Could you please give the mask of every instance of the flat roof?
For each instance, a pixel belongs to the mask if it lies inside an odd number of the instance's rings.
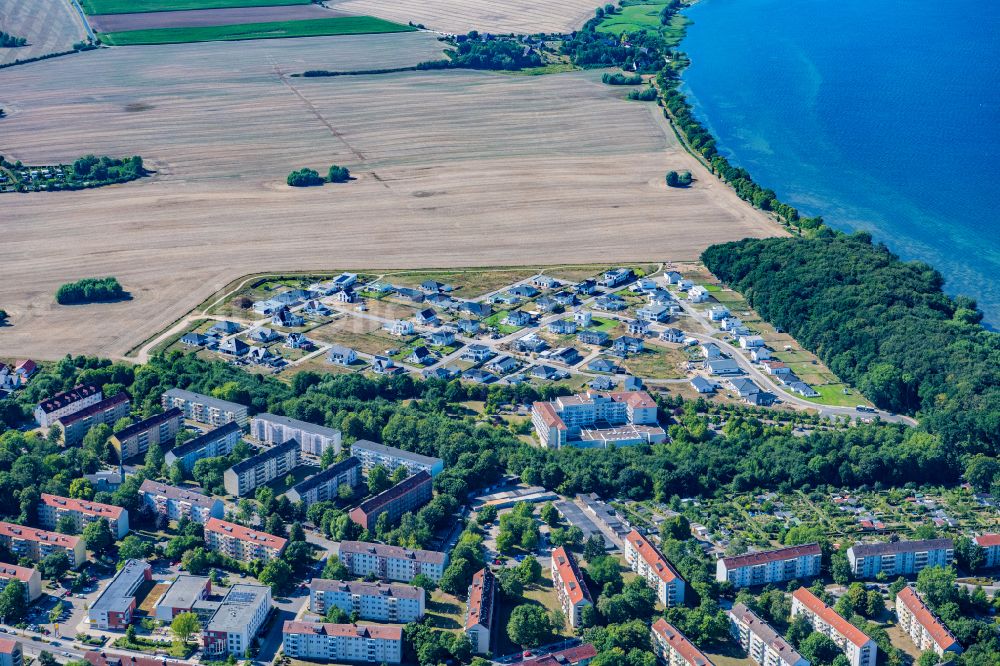
[[[156,427],[161,424],[175,418],[182,419],[183,415],[182,411],[178,408],[172,408],[165,411],[138,422],[114,434],[114,436],[118,441],[122,441],[138,434]]]
[[[300,449],[300,443],[294,438],[283,443],[270,448],[256,455],[237,463],[230,468],[237,474],[253,469],[259,464],[284,455],[291,451],[296,451]]]
[[[205,632],[231,632],[240,633],[246,629],[260,604],[270,593],[270,588],[262,585],[237,584],[231,588],[214,615],[205,628]]]
[[[125,564],[115,575],[91,606],[91,610],[124,612],[128,610],[134,600],[134,592],[144,580],[146,571],[151,570],[151,566],[144,560],[130,559]]]
[[[307,478],[295,485],[290,489],[301,495],[349,470],[353,467],[360,467],[361,462],[357,457],[351,456],[346,459],[322,471]]]
[[[189,453],[196,451],[208,445],[209,443],[220,440],[235,432],[241,432],[241,427],[237,422],[232,421],[198,436],[174,448],[170,452],[177,458],[182,458]]]
[[[210,582],[210,578],[201,576],[179,575],[171,584],[161,599],[157,602],[157,606],[162,606],[172,608],[192,608],[194,604],[200,597],[203,591]]]
[[[355,448],[397,458],[408,460],[431,467],[443,464],[443,459],[411,452],[363,439],[355,442],[351,448],[351,452],[354,453]]]
[[[276,423],[302,430],[302,431],[329,437],[336,437],[341,433],[338,430],[324,426],[295,419],[285,416],[267,413],[263,413],[255,416],[252,420]]]
[[[246,410],[247,406],[237,403],[219,399],[206,395],[193,392],[178,388],[173,388],[165,391],[163,395],[169,398],[180,398],[193,403],[202,404],[206,406],[216,408],[221,410],[236,411]]]

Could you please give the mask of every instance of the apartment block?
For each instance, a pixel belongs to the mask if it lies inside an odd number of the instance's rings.
[[[358,581],[343,581],[314,578],[310,585],[310,597],[309,606],[311,611],[320,615],[326,615],[332,607],[337,607],[349,615],[356,612],[361,620],[400,623],[415,622],[425,615],[425,592],[423,588],[399,583],[389,583]]]
[[[211,578],[204,576],[179,575],[171,582],[169,587],[155,604],[154,615],[157,620],[167,623],[171,622],[176,615],[186,612],[195,612],[196,604],[208,598],[212,591],[212,583]]]
[[[399,467],[405,467],[411,475],[424,470],[434,477],[444,469],[444,461],[439,458],[413,453],[367,440],[357,440],[351,447],[351,454],[360,460],[365,473],[375,466],[380,465],[388,469],[390,473]]]
[[[9,582],[16,579],[25,585],[25,601],[29,604],[41,596],[42,590],[40,574],[37,569],[9,564],[0,562],[0,590],[6,587]]]
[[[103,631],[112,630],[125,630],[132,621],[137,606],[136,592],[144,582],[152,580],[152,568],[145,560],[130,559],[118,571],[90,607],[88,613],[91,624],[96,628]]]
[[[853,575],[863,579],[873,579],[881,572],[890,577],[913,574],[929,566],[947,566],[952,563],[954,555],[952,540],[947,538],[912,541],[901,541],[881,543],[858,543],[848,549],[847,556]]]
[[[65,535],[6,522],[0,522],[0,545],[7,547],[17,558],[26,557],[36,562],[55,552],[64,552],[68,557],[71,567],[75,568],[83,564],[86,560],[86,552],[83,540],[75,536]]]
[[[98,403],[104,398],[101,389],[94,385],[80,385],[68,391],[60,393],[40,402],[34,410],[34,418],[42,428],[48,428],[61,418],[65,417]]]
[[[339,488],[344,485],[356,490],[362,483],[361,463],[358,458],[351,456],[308,478],[295,485],[284,494],[292,502],[303,502],[306,507],[318,502],[338,499]]]
[[[273,445],[282,444],[293,439],[299,442],[301,449],[301,453],[317,456],[321,456],[326,449],[333,448],[339,455],[342,445],[342,436],[340,431],[335,429],[294,419],[288,417],[265,413],[256,416],[251,420],[250,434],[259,441]]]
[[[85,500],[64,497],[42,493],[37,512],[41,526],[50,530],[56,530],[60,519],[67,516],[72,519],[77,533],[82,533],[87,524],[102,519],[107,520],[111,533],[118,539],[122,539],[129,531],[129,520],[128,511],[121,507]]]
[[[175,388],[167,391],[162,395],[161,402],[164,411],[175,407],[181,410],[185,419],[208,425],[220,426],[230,422],[236,422],[242,427],[247,425],[248,419],[247,406],[180,389]]]
[[[289,657],[314,661],[339,661],[398,664],[402,661],[403,633],[402,626],[313,623],[285,621],[283,628],[283,651]]]
[[[809,666],[809,661],[804,658],[772,628],[742,603],[736,603],[728,612],[731,634],[751,659],[760,666]]]
[[[198,436],[178,446],[167,452],[164,457],[167,464],[171,466],[179,462],[184,471],[190,473],[197,461],[206,458],[224,456],[229,455],[241,438],[242,432],[239,424],[233,421]]]
[[[444,552],[421,550],[412,550],[396,546],[354,541],[343,541],[340,545],[339,558],[353,576],[365,577],[371,574],[382,580],[409,582],[419,574],[424,574],[436,583],[440,580],[447,562],[447,556]]]
[[[204,524],[211,518],[222,518],[224,514],[224,505],[221,500],[211,498],[193,491],[153,481],[146,479],[141,485],[139,491],[144,504],[153,512],[165,517],[169,520],[180,520],[183,516],[199,524]]]
[[[368,531],[374,530],[379,517],[385,513],[390,525],[397,523],[403,514],[415,511],[431,500],[433,495],[433,480],[427,471],[420,471],[379,494],[363,502],[349,512],[350,519]]]
[[[245,562],[274,559],[282,553],[287,543],[287,539],[247,528],[240,525],[215,518],[209,518],[204,527],[206,547],[210,550],[221,553],[238,560]]]
[[[495,609],[496,581],[495,576],[488,566],[474,574],[468,593],[468,599],[464,630],[466,635],[469,639],[474,653],[479,654],[489,653],[491,649],[491,638]]]
[[[251,646],[253,640],[269,615],[272,608],[272,597],[270,587],[261,585],[237,584],[230,589],[209,622],[205,625],[202,635],[204,652],[215,657],[230,655],[241,659]]]
[[[661,442],[666,439],[666,431],[658,424],[656,403],[646,391],[631,391],[611,393],[589,391],[582,394],[559,397],[550,402],[535,402],[532,411],[532,421],[542,446],[546,448],[559,448],[566,446],[585,448],[605,448],[611,444],[619,446]]]
[[[726,557],[717,561],[716,579],[720,582],[730,581],[735,587],[749,587],[781,582],[795,579],[804,580],[818,576],[820,572],[821,550],[818,544],[814,543],[773,550],[757,552],[731,557]]]
[[[2,638],[0,641],[0,666],[23,666],[23,651],[20,643],[12,639]]]
[[[556,593],[564,614],[572,627],[580,627],[582,622],[582,611],[584,607],[594,605],[591,596],[573,555],[563,547],[559,547],[552,550],[551,557],[551,574]]]
[[[541,656],[524,659],[520,666],[587,666],[597,655],[597,650],[591,642],[578,645],[553,652]]]
[[[942,656],[946,652],[962,653],[963,649],[955,637],[941,621],[926,605],[911,587],[905,587],[897,594],[895,606],[899,627],[906,633],[921,652],[931,650]]]
[[[877,644],[859,629],[849,622],[805,587],[801,587],[792,594],[792,616],[804,615],[815,630],[831,638],[844,653],[852,666],[876,666]]]
[[[298,442],[294,440],[278,445],[238,463],[224,472],[224,485],[226,490],[230,495],[243,497],[252,494],[256,488],[265,484],[274,479],[285,476],[301,463],[300,448]]]
[[[155,444],[165,450],[173,447],[176,435],[179,431],[183,422],[183,414],[180,409],[172,408],[164,412],[157,414],[132,425],[115,434],[110,438],[110,442],[121,462],[139,456],[145,455],[150,445]]]
[[[659,664],[663,666],[714,666],[712,662],[678,630],[673,626],[660,617],[651,627],[651,642]]]
[[[658,600],[665,606],[682,605],[684,601],[685,583],[683,579],[662,554],[653,544],[636,530],[632,529],[625,538],[624,555],[632,570],[645,579],[656,591]]]
[[[62,440],[65,446],[74,446],[80,444],[89,430],[96,425],[103,424],[112,426],[120,419],[128,416],[131,409],[130,398],[126,393],[122,392],[67,415],[61,416],[56,422],[62,429]]]
[[[975,542],[984,552],[984,557],[983,568],[993,568],[1000,567],[1000,534],[985,534],[975,537]]]

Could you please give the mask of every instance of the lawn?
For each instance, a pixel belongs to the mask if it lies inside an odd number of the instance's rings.
[[[455,597],[438,589],[431,594],[426,606],[426,610],[431,626],[442,629],[451,630],[461,629],[464,625],[464,603]]]
[[[834,384],[816,385],[812,387],[821,395],[818,397],[805,399],[818,404],[833,406],[838,406],[853,407],[861,404],[870,405],[870,402],[854,389],[845,384],[839,383]],[[844,394],[845,387],[849,392]]]
[[[523,604],[540,606],[549,612],[560,607],[548,570],[543,570],[542,578],[539,583],[526,587],[524,591],[524,598],[521,604],[512,604],[506,601],[501,601],[498,608],[498,620],[496,624],[499,630],[494,637],[497,654],[508,654],[519,651],[520,647],[510,641],[506,631],[511,612],[515,606]],[[565,627],[558,630],[559,637],[551,640],[556,640],[569,635]]]
[[[472,270],[449,270],[409,271],[397,273],[387,273],[385,279],[395,285],[413,287],[417,287],[426,280],[434,280],[455,287],[455,296],[468,299],[491,292],[537,274],[539,269],[528,267],[523,268]]]
[[[154,12],[188,10],[274,6],[301,5],[310,4],[311,0],[79,0],[86,13],[92,15]]]
[[[647,345],[645,350],[641,353],[624,360],[623,364],[627,370],[635,376],[653,379],[673,379],[685,377],[683,368],[686,358],[681,350],[656,348],[651,345]]]
[[[658,31],[670,47],[679,44],[684,34],[684,30],[689,20],[681,14],[675,14],[668,25],[662,25],[659,15],[666,3],[662,0],[647,0],[631,2],[627,0],[625,4],[614,15],[607,15],[598,27],[596,31],[618,35],[643,31]]]
[[[310,20],[258,23],[235,25],[153,29],[100,34],[101,40],[108,44],[118,46],[246,40],[382,33],[414,31],[415,28],[368,16],[345,16]]]

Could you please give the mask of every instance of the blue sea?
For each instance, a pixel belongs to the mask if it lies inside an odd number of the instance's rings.
[[[693,22],[681,47],[693,60],[684,75],[684,87],[698,117],[718,139],[719,148],[733,163],[747,168],[758,182],[807,215],[822,215],[831,226],[844,230],[868,230],[900,257],[925,261],[944,273],[947,292],[975,297],[991,325],[1000,327],[1000,0],[874,0],[704,0],[685,12]]]

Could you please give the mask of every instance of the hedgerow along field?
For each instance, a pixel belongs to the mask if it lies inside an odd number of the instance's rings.
[[[240,24],[234,25],[167,28],[106,33],[99,35],[104,43],[117,46],[145,45],[288,38],[389,33],[409,32],[417,29],[370,16],[345,16],[310,20]]]
[[[312,0],[80,0],[81,5],[86,13],[92,15],[157,12],[168,11],[269,6],[282,6],[310,4]]]

